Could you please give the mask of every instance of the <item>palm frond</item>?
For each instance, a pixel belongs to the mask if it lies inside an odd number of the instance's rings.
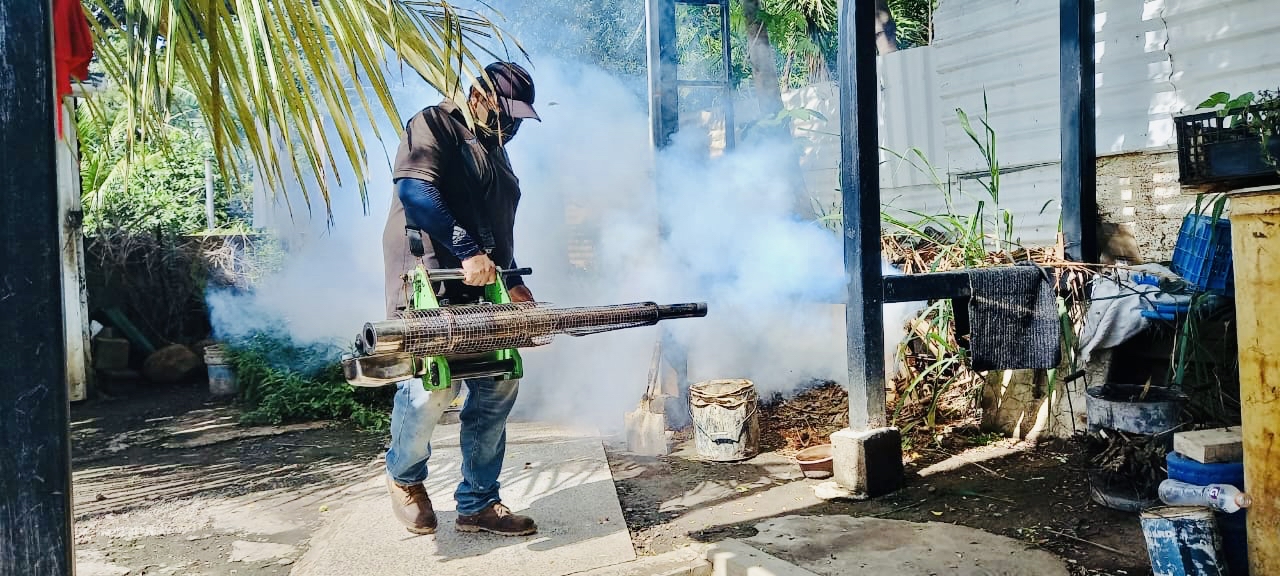
[[[341,183],[338,157],[347,159],[362,198],[366,198],[367,142],[358,118],[368,119],[374,137],[383,140],[375,119],[385,116],[398,131],[403,127],[392,95],[388,72],[395,63],[405,64],[446,97],[457,99],[485,64],[478,56],[492,56],[496,46],[506,47],[508,39],[498,26],[478,12],[460,9],[443,0],[125,0],[83,0],[95,38],[95,49],[105,73],[128,97],[122,131],[132,146],[165,126],[173,97],[195,99],[224,179],[240,179],[238,158],[246,154],[257,167],[257,175],[270,189],[281,190],[287,177],[307,178],[300,191],[309,210],[317,193],[329,211],[330,177]],[[192,80],[188,94],[175,92],[179,76]],[[125,42],[112,42],[113,36],[124,36]]]

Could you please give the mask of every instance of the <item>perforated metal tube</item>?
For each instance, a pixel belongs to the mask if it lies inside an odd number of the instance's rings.
[[[607,331],[655,324],[663,319],[706,316],[706,304],[683,304],[663,307],[653,303],[641,303],[591,307],[556,308],[537,303],[515,303],[511,304],[479,304],[402,312],[396,319],[365,324],[361,342],[366,352],[377,354],[401,351],[420,356],[445,356],[492,351],[509,348],[525,348],[548,344],[557,333],[579,336]]]

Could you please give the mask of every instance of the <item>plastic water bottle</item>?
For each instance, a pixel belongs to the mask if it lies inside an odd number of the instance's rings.
[[[1205,486],[1196,485],[1169,479],[1161,482],[1159,486],[1159,497],[1166,505],[1183,506],[1205,506],[1221,512],[1234,513],[1244,508],[1248,508],[1252,502],[1250,496],[1231,485],[1223,484],[1212,484]]]

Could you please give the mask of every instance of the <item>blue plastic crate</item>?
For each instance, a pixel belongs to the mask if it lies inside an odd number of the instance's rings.
[[[1172,271],[1200,290],[1217,291],[1229,291],[1234,287],[1233,275],[1230,222],[1226,217],[1219,217],[1215,222],[1212,215],[1189,214],[1184,219],[1173,255]]]

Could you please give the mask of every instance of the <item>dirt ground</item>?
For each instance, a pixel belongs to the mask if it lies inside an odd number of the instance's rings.
[[[113,398],[88,400],[71,407],[77,574],[92,576],[133,576],[151,574],[287,574],[340,488],[382,472],[378,464],[386,439],[357,431],[348,425],[322,422],[280,427],[245,427],[235,424],[240,412],[227,401],[208,398],[207,384],[194,384],[165,388],[133,387]]]
[[[814,496],[813,487],[824,481],[802,478],[790,459],[768,452],[742,463],[730,464],[697,461],[687,445],[667,458],[642,458],[629,455],[612,446],[609,455],[622,505],[639,554],[658,554],[690,542],[754,536],[754,525],[773,515],[856,515],[915,521],[955,523],[1018,539],[1064,557],[1076,575],[1142,575],[1151,573],[1137,516],[1115,511],[1091,503],[1074,445],[1063,441],[1031,447],[1001,443],[958,451],[928,450],[906,467],[906,486],[894,494],[865,502],[823,501]],[[714,487],[724,487],[725,496],[686,506],[689,495],[714,491]],[[769,510],[768,499],[784,510]],[[697,517],[694,523],[685,522],[690,516]]]
[[[72,407],[77,550],[82,574],[118,576],[144,574],[286,574],[343,486],[379,475],[386,438],[337,423],[313,423],[280,428],[245,428],[234,424],[238,411],[225,401],[209,399],[198,384],[158,390],[141,389],[117,399],[91,401]],[[1105,509],[1091,503],[1075,445],[1061,441],[1030,447],[1000,442],[980,446],[986,437],[971,442],[953,441],[943,449],[917,449],[907,468],[906,487],[892,495],[865,502],[826,502],[813,495],[821,480],[804,479],[790,457],[771,450],[745,462],[730,464],[700,462],[686,439],[666,458],[644,458],[626,454],[617,442],[605,443],[624,513],[638,554],[653,555],[690,543],[754,535],[754,525],[768,518],[789,515],[870,515],[901,520],[958,523],[1018,539],[1065,557],[1077,574],[1138,575],[1150,573],[1136,516]],[[242,515],[211,514],[208,509],[230,504],[249,510]],[[287,514],[268,517],[251,513],[256,502]],[[288,493],[290,501],[281,503],[278,495]]]

